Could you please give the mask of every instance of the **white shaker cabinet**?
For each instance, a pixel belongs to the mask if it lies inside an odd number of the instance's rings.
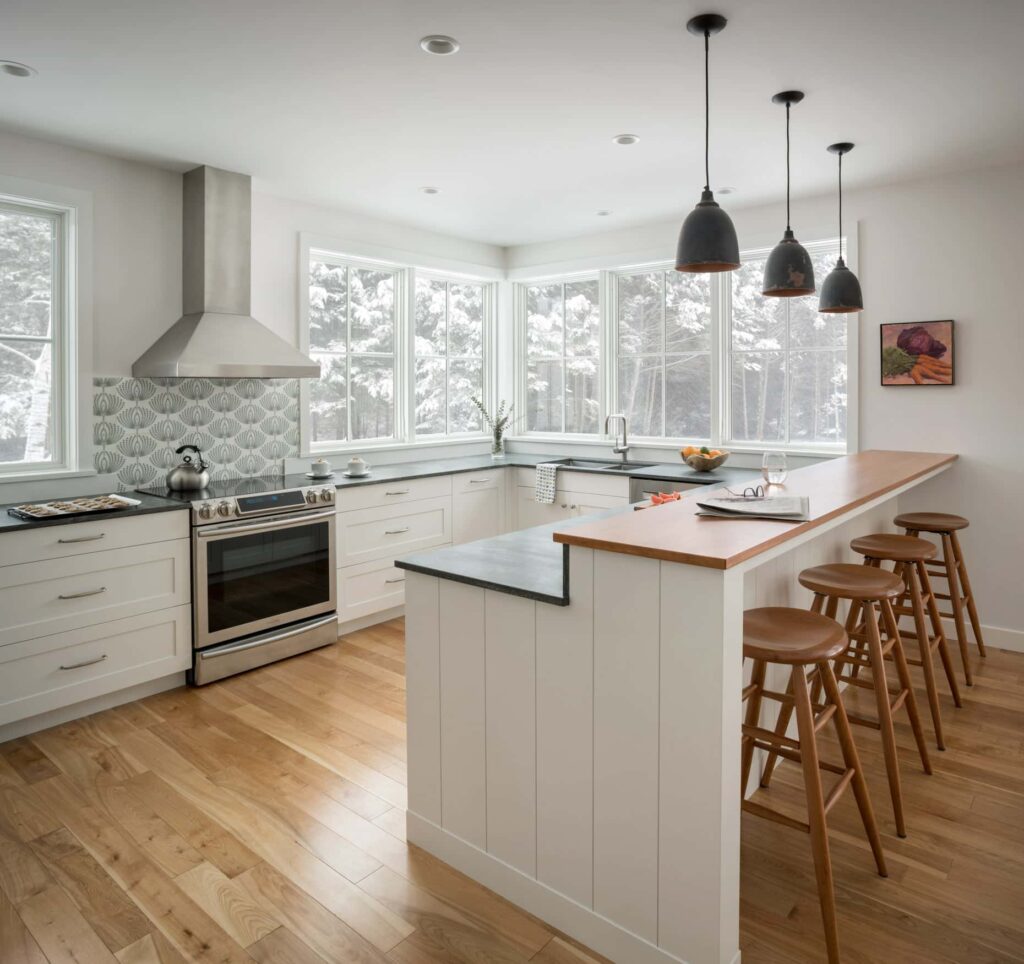
[[[496,536],[505,531],[506,499],[505,468],[498,468],[477,472],[457,474],[453,478],[453,520],[452,543],[459,544]]]

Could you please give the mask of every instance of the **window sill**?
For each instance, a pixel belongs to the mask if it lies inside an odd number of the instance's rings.
[[[816,447],[787,445],[719,443],[713,446],[705,440],[678,439],[674,440],[645,438],[629,435],[630,448],[653,450],[670,450],[675,452],[687,445],[704,445],[722,448],[733,454],[761,455],[767,452],[783,452],[789,455],[813,458],[835,458],[849,454],[846,446]],[[584,445],[604,447],[613,445],[613,438],[600,435],[575,435],[535,433],[510,437],[506,441],[525,444]]]
[[[392,441],[382,442],[367,441],[360,443],[347,443],[343,445],[318,447],[302,452],[299,457],[304,458],[323,457],[373,451],[415,451],[431,448],[437,448],[453,446],[490,444],[490,435],[475,435],[435,438],[414,442],[396,442]]]
[[[95,477],[99,474],[94,469],[84,470],[75,470],[59,468],[50,470],[32,469],[21,472],[10,472],[0,471],[0,484],[20,483],[49,480]]]

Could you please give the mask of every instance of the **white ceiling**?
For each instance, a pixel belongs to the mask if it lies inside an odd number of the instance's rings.
[[[254,174],[257,189],[501,245],[542,241],[684,214],[699,197],[702,173],[702,43],[683,28],[689,16],[711,9],[729,16],[729,27],[712,42],[712,186],[732,185],[737,193],[724,202],[735,207],[781,198],[784,186],[784,112],[769,101],[778,89],[803,88],[808,97],[793,113],[794,196],[822,193],[834,185],[834,158],[823,149],[837,139],[859,145],[846,162],[847,184],[854,187],[944,171],[1007,163],[1024,156],[1024,0],[500,0],[4,0],[0,29],[0,58],[26,62],[40,71],[31,81],[0,76],[0,125],[181,169],[204,163]],[[418,48],[421,35],[451,33],[463,46],[454,57],[428,56]],[[624,132],[640,134],[640,144],[620,148],[610,138]],[[435,197],[418,193],[423,184],[441,189]]]

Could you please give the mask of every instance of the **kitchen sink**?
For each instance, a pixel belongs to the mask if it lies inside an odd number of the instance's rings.
[[[656,463],[633,462],[617,462],[613,463],[594,459],[566,458],[562,459],[551,460],[552,463],[566,468],[605,472],[624,472],[651,467]]]

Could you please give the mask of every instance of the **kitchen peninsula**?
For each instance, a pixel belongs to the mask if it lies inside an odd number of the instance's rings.
[[[809,605],[794,576],[806,566],[854,559],[848,541],[867,532],[890,531],[901,495],[951,467],[954,455],[868,451],[793,471],[785,486],[786,494],[810,497],[810,521],[796,524],[759,520],[726,521],[696,517],[693,499],[638,512],[626,508],[548,528],[543,539],[517,534],[524,549],[517,574],[514,543],[506,536],[398,561],[406,570],[409,784],[408,839],[614,960],[637,962],[732,962],[739,954],[739,804],[743,610],[762,605]],[[544,592],[530,592],[529,581],[544,583]]]

